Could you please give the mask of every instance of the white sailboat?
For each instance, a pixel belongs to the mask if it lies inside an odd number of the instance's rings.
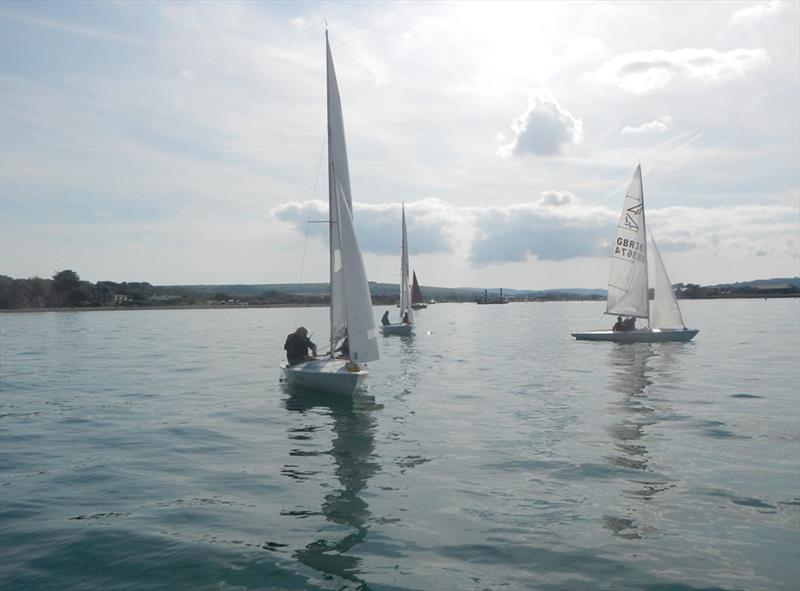
[[[352,202],[341,101],[326,30],[328,157],[329,223],[331,301],[330,306],[330,354],[326,356],[292,366],[282,365],[282,374],[287,383],[338,394],[352,395],[369,373],[363,364],[379,358],[376,328],[367,279],[352,220]],[[349,359],[335,358],[334,353],[346,338],[349,351]]]
[[[629,342],[688,342],[700,331],[686,328],[668,276],[655,243],[651,238],[653,250],[653,300],[649,300],[647,236],[640,164],[636,170],[627,193],[617,228],[609,276],[606,314],[646,319],[647,327],[630,330],[605,330],[571,333],[578,340]]]
[[[393,335],[408,336],[412,334],[413,324],[413,308],[411,302],[411,287],[409,281],[409,270],[408,249],[406,225],[404,203],[402,209],[401,264],[400,299],[399,311],[401,322],[396,324],[382,325],[382,330],[384,335]],[[407,314],[408,322],[402,322]]]

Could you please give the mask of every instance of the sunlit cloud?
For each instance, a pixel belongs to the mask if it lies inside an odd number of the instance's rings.
[[[530,155],[549,156],[563,153],[568,146],[581,143],[583,139],[583,122],[560,105],[556,99],[546,94],[535,94],[530,97],[528,108],[524,113],[513,120],[511,126],[516,138],[509,144],[501,148],[498,153],[501,157],[507,157],[513,155]]]
[[[798,258],[798,237],[800,233],[800,211],[797,207],[745,205],[741,206],[707,208],[697,207],[669,207],[648,211],[648,225],[653,231],[660,249],[664,251],[707,250],[717,255],[723,252],[737,251],[744,256],[770,256],[778,258]]]
[[[753,70],[768,63],[771,58],[765,48],[747,49],[738,49],[722,52],[711,49],[692,49],[686,48],[673,51],[658,50],[633,52],[620,55],[602,65],[597,72],[596,77],[600,82],[617,87],[634,94],[643,95],[669,86],[676,80],[697,80],[703,82],[719,82],[743,77]]]
[[[672,118],[668,116],[662,116],[655,120],[636,126],[626,126],[620,132],[625,135],[636,134],[658,134],[666,132],[670,127],[672,123]]]
[[[731,16],[731,21],[735,23],[740,23],[758,20],[778,12],[783,9],[786,3],[779,0],[769,0],[760,2],[737,11]]]

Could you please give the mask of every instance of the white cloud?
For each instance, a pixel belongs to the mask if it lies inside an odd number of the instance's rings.
[[[765,17],[776,13],[784,7],[785,3],[778,0],[761,1],[754,5],[736,11],[731,17],[731,21],[735,23],[743,23],[761,19]]]
[[[410,252],[415,255],[442,254],[455,256],[466,252],[465,262],[475,268],[524,261],[531,255],[541,261],[563,261],[585,257],[606,257],[619,213],[617,209],[602,205],[588,205],[571,192],[548,190],[535,201],[501,206],[469,207],[450,205],[434,198],[406,204],[406,211]],[[798,258],[798,236],[800,232],[800,212],[796,206],[770,206],[742,205],[727,207],[668,207],[648,210],[648,225],[663,252],[705,251],[710,255],[735,252],[741,257],[768,256],[777,259]],[[364,253],[393,256],[399,252],[400,228],[400,203],[370,204],[356,203],[354,215],[360,246]],[[327,241],[327,226],[323,224],[306,224],[308,220],[324,220],[327,216],[327,204],[321,201],[287,202],[271,210],[271,217],[321,241]]]
[[[567,192],[546,191],[536,202],[499,207],[473,208],[475,235],[470,250],[470,262],[477,267],[525,260],[530,254],[541,260],[556,261],[584,257],[599,257],[605,254],[604,246],[610,239],[617,214],[609,208],[582,205],[575,196]]]
[[[544,191],[541,198],[536,203],[541,206],[556,206],[554,207],[573,205],[577,203],[578,199],[575,195],[567,191],[552,191]]]
[[[406,204],[406,220],[409,238],[409,249],[412,254],[450,253],[453,249],[453,237],[448,233],[453,215],[453,210],[434,198]],[[365,253],[382,254],[394,254],[400,251],[401,204],[371,204],[354,202],[354,222],[361,250]],[[309,220],[318,222],[327,219],[328,204],[322,201],[315,200],[304,202],[293,201],[276,206],[270,213],[270,218],[289,224],[296,230],[327,242],[328,238],[328,229],[326,224],[315,223],[309,224]]]
[[[621,133],[626,135],[631,134],[658,134],[663,133],[669,129],[672,123],[672,118],[668,116],[662,116],[655,120],[636,126],[627,126],[622,129]]]
[[[657,50],[632,52],[620,55],[602,65],[596,73],[596,77],[600,82],[617,87],[634,94],[641,95],[667,87],[676,80],[699,80],[705,82],[719,82],[743,77],[751,71],[769,62],[770,57],[765,48],[747,49],[738,49],[722,52],[711,49],[694,49],[689,48],[672,51]]]
[[[560,105],[556,99],[546,94],[534,94],[530,98],[526,112],[513,120],[511,126],[516,138],[509,144],[501,148],[498,154],[504,157],[529,154],[546,156],[560,154],[570,145],[582,142],[583,138],[583,123]]]
[[[708,208],[696,207],[670,207],[648,211],[648,227],[653,229],[660,249],[665,251],[704,250],[711,252],[716,256],[723,252],[729,255],[734,250],[743,257],[766,256],[782,259],[795,259],[799,257],[797,238],[800,234],[800,212],[796,206],[769,206],[743,205],[741,206]]]

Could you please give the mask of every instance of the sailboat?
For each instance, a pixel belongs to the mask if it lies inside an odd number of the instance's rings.
[[[401,256],[400,306],[399,304],[399,311],[401,322],[397,324],[382,324],[382,330],[384,335],[393,335],[408,336],[412,333],[413,323],[413,309],[411,303],[411,290],[409,282],[409,268],[407,236],[404,203],[402,209]],[[408,322],[402,322],[407,314]]]
[[[475,302],[482,305],[491,304],[505,304],[509,303],[508,299],[503,296],[503,290],[504,289],[500,288],[498,297],[489,297],[488,290],[484,290],[484,295]]]
[[[291,366],[285,363],[282,367],[283,378],[287,383],[337,394],[352,395],[369,373],[363,363],[379,359],[376,328],[367,279],[353,224],[351,191],[341,101],[328,38],[326,32],[328,151],[329,231],[329,258],[331,297],[330,304],[330,354]],[[349,351],[348,358],[335,358],[335,352],[346,339]]]
[[[625,342],[689,342],[699,331],[686,328],[670,281],[654,240],[650,238],[653,254],[653,284],[654,298],[650,300],[648,282],[648,252],[641,168],[640,164],[636,170],[626,196],[618,224],[609,276],[606,314],[646,319],[647,327],[630,330],[605,330],[571,333],[578,340]]]
[[[411,302],[414,310],[427,308],[427,305],[424,301],[419,284],[417,278],[416,273],[412,272]]]

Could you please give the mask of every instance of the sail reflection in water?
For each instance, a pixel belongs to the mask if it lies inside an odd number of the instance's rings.
[[[653,526],[642,526],[633,517],[641,508],[640,501],[648,501],[656,495],[673,487],[668,476],[662,473],[647,448],[648,430],[662,420],[669,411],[657,394],[659,383],[674,381],[673,352],[684,345],[668,343],[660,344],[641,343],[614,347],[610,350],[610,365],[613,371],[610,388],[623,396],[610,406],[610,416],[620,416],[620,421],[609,426],[607,430],[614,441],[615,454],[606,459],[613,465],[628,470],[641,472],[641,476],[632,475],[630,482],[638,486],[625,492],[627,497],[636,501],[625,504],[626,517],[603,516],[603,526],[622,538],[637,539],[653,531]]]
[[[379,470],[379,464],[373,459],[375,422],[372,411],[376,408],[374,398],[358,392],[354,397],[332,397],[310,391],[294,391],[284,400],[287,410],[297,412],[301,425],[290,429],[288,437],[299,445],[291,451],[292,463],[284,466],[284,474],[300,480],[309,479],[323,486],[338,480],[339,488],[325,495],[321,502],[321,512],[315,508],[309,511],[298,507],[282,511],[282,515],[302,519],[322,515],[326,521],[317,530],[320,537],[294,552],[294,557],[302,563],[321,573],[354,582],[360,587],[365,584],[359,575],[361,559],[351,553],[354,547],[365,539],[371,514],[361,494],[370,478]],[[333,458],[335,481],[330,478],[329,469],[319,470],[320,464],[314,460],[315,455]],[[319,450],[333,430],[330,449]],[[309,441],[317,451],[303,449]]]

